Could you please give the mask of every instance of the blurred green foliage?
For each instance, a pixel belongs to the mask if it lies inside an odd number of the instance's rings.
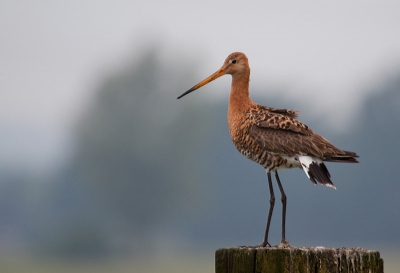
[[[86,258],[133,256],[138,257],[152,251],[173,251],[183,245],[213,248],[217,245],[256,244],[261,241],[267,212],[268,194],[265,173],[262,168],[242,157],[231,144],[226,124],[227,101],[212,103],[199,93],[179,101],[175,98],[198,81],[192,66],[196,61],[187,56],[162,56],[158,47],[149,47],[123,67],[106,76],[76,127],[73,156],[62,169],[45,177],[32,176],[28,173],[1,173],[0,208],[1,225],[0,230],[4,245],[13,244],[27,252],[55,257]],[[309,124],[314,130],[326,136],[336,145],[360,154],[360,164],[353,166],[334,164],[328,166],[338,190],[333,192],[323,187],[313,187],[301,170],[282,172],[281,176],[288,198],[288,237],[297,245],[327,244],[331,247],[384,245],[399,246],[400,217],[397,217],[400,200],[397,195],[400,189],[396,168],[400,152],[399,102],[400,98],[400,72],[373,87],[358,121],[346,136],[336,136],[331,132],[319,132],[317,124]],[[272,225],[271,238],[279,238],[279,209],[277,204]],[[267,105],[275,107],[284,104],[279,98],[269,97]],[[286,108],[303,109],[297,102]],[[308,123],[306,114],[299,119]],[[255,98],[257,102],[264,104],[262,98]],[[260,204],[265,204],[265,211],[260,210]]]

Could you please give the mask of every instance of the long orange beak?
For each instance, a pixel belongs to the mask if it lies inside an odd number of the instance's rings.
[[[222,67],[216,72],[199,83],[188,90],[178,97],[176,98],[179,99],[188,94],[203,86],[216,79],[226,74],[226,72],[224,68]]]

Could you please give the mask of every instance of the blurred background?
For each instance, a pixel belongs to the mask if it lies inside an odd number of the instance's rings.
[[[1,1],[0,17],[0,266],[4,272],[214,272],[214,252],[217,248],[261,244],[269,205],[267,178],[263,168],[241,156],[231,143],[226,121],[230,76],[226,76],[178,101],[176,97],[220,67],[228,54],[237,50],[247,53],[252,71],[251,94],[254,101],[271,107],[301,110],[300,120],[341,148],[360,154],[360,164],[327,164],[337,190],[313,185],[300,169],[282,171],[280,175],[288,198],[287,223],[287,238],[293,246],[356,247],[379,250],[385,262],[386,273],[400,270],[400,177],[397,169],[400,158],[400,21],[398,1],[273,2],[241,1],[70,1],[54,2],[38,1]],[[278,201],[269,235],[271,244],[279,244],[281,207]]]

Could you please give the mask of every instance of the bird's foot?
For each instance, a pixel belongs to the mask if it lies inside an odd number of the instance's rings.
[[[264,242],[260,244],[255,246],[239,246],[242,248],[265,248],[272,247],[269,242]],[[274,247],[282,249],[283,248],[289,248],[290,246],[289,241],[284,240],[279,244],[275,246]]]
[[[270,243],[268,242],[265,242],[261,243],[262,244],[256,246],[256,248],[260,248],[271,247]]]
[[[260,248],[271,247],[271,246],[268,242],[264,243],[264,242],[258,245],[252,246],[240,246],[240,248]]]
[[[275,247],[279,248],[286,248],[290,247],[289,241],[283,240],[283,241]]]

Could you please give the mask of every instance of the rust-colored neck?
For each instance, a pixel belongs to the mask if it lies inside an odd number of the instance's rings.
[[[249,96],[249,87],[250,75],[250,71],[244,71],[240,73],[236,73],[232,75],[232,82],[230,96],[229,106],[234,108],[236,109],[240,109],[248,107],[251,102],[251,100]]]

